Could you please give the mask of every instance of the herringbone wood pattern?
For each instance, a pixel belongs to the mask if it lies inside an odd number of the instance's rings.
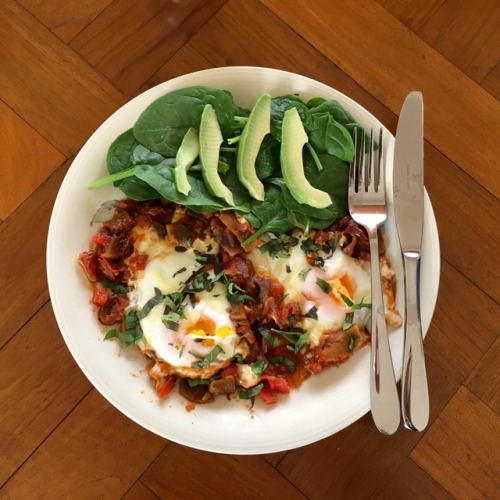
[[[369,498],[499,498],[500,456],[499,281],[500,103],[500,4],[495,0],[356,0],[211,0],[5,0],[0,3],[0,126],[1,138],[0,201],[0,498],[263,498],[360,499]],[[264,456],[223,456],[186,448],[153,435],[119,413],[88,382],[71,357],[58,330],[50,304],[45,273],[45,245],[50,214],[57,191],[74,156],[101,122],[130,98],[160,82],[187,72],[223,65],[257,65],[293,71],[322,81],[349,95],[381,119],[394,133],[400,106],[409,89],[422,89],[426,103],[426,185],[437,217],[442,255],[442,275],[436,312],[425,343],[431,393],[431,422],[425,433],[417,434],[400,429],[394,437],[381,436],[368,415],[338,434],[303,448]]]

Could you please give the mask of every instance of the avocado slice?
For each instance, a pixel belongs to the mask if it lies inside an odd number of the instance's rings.
[[[191,188],[187,178],[187,172],[191,167],[196,159],[199,155],[199,139],[198,132],[191,126],[187,131],[177,152],[175,160],[174,174],[174,178],[177,191],[187,196]]]
[[[294,107],[287,110],[284,115],[282,126],[282,132],[280,156],[280,160],[283,177],[288,188],[291,194],[299,203],[308,205],[317,208],[325,208],[332,204],[330,196],[324,191],[314,188],[305,177],[302,152],[304,144],[308,142],[308,137],[296,108]]]
[[[218,172],[218,167],[220,148],[223,138],[217,118],[215,110],[211,104],[206,104],[202,113],[199,134],[199,141],[201,169],[202,174],[206,187],[211,194],[217,197],[224,199],[228,205],[234,206],[234,201],[231,191],[223,183]]]
[[[241,184],[245,186],[251,196],[255,199],[262,201],[265,195],[264,186],[257,176],[255,165],[256,160],[260,147],[265,136],[270,133],[271,119],[271,95],[263,93],[256,102],[251,111],[247,122],[242,133],[238,144],[237,157],[237,174]]]

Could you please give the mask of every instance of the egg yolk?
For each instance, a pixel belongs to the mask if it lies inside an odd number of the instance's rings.
[[[340,277],[341,278],[336,278],[331,281],[330,282],[332,289],[330,296],[340,305],[344,307],[346,306],[341,294],[352,300],[355,294],[356,288],[355,284],[351,276],[347,272]]]
[[[224,338],[235,333],[234,329],[228,326],[224,326],[216,329],[216,324],[212,319],[202,316],[201,316],[197,322],[188,330],[188,334],[202,337],[215,336],[222,338]],[[211,346],[215,345],[215,342],[213,338],[207,338],[201,342],[201,344]]]

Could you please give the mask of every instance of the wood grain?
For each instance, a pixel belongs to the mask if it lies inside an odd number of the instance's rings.
[[[410,458],[406,458],[402,463],[393,476],[389,478],[385,485],[370,498],[380,500],[431,498],[437,500],[450,500],[454,498],[441,486],[428,475],[418,466]]]
[[[0,218],[5,219],[66,159],[63,155],[7,106],[0,100],[0,133],[2,137],[2,164],[0,172]],[[27,170],[31,175],[23,175]],[[16,189],[11,188],[15,185]]]
[[[67,349],[57,327],[50,303],[48,303],[37,313],[4,349],[0,350],[0,376],[2,383],[0,390],[0,400],[10,403],[3,406],[0,415],[0,426],[2,439],[0,439],[0,486],[9,478],[64,419],[90,390],[91,385],[78,368]]]
[[[410,455],[413,460],[448,490],[457,499],[484,498],[496,498],[500,489],[500,442],[496,437],[500,435],[500,421],[495,413],[465,388],[462,387]]]
[[[467,388],[498,414],[500,414],[500,366],[499,362],[500,356],[500,336],[495,341],[478,363],[467,379],[466,384]]]
[[[83,62],[71,49],[61,44],[60,40],[22,8],[16,1],[0,2],[0,17],[4,20],[0,34],[0,56],[2,63],[2,70],[0,74],[0,85],[3,101],[64,155],[69,156],[75,152],[98,126],[106,118],[124,102],[121,93],[111,86],[105,78]],[[26,77],[26,72],[21,68],[30,68],[30,78]]]
[[[113,0],[87,0],[83,2],[75,0],[56,0],[48,2],[43,0],[19,0],[20,4],[33,15],[37,18],[64,42],[69,42],[110,4]]]
[[[498,498],[498,436],[500,401],[498,394],[500,271],[498,135],[500,86],[498,1],[486,0],[357,1],[195,0],[136,1],[132,0],[7,0],[0,4],[0,145],[0,304],[0,498],[108,498],[112,499],[213,498],[405,499]],[[168,79],[202,69],[228,65],[253,65],[283,69],[312,77],[350,96],[395,132],[401,103],[409,89],[423,89],[426,108],[425,181],[437,220],[441,247],[441,276],[438,303],[425,343],[431,402],[431,422],[423,433],[411,433],[402,428],[391,438],[376,432],[369,414],[337,434],[299,449],[254,456],[226,456],[191,449],[169,442],[137,426],[92,389],[65,346],[51,311],[45,273],[45,249],[49,219],[56,194],[72,159],[96,127],[126,100]]]
[[[45,251],[51,210],[59,187],[67,170],[68,162],[61,167],[30,197],[29,202],[24,204],[0,226],[0,299],[3,305],[0,317],[0,346],[4,345],[49,299],[47,287],[45,264]]]
[[[118,498],[128,491],[142,472],[162,450],[166,444],[165,440],[147,431],[130,420],[109,404],[104,404],[103,398],[93,389],[76,408],[43,443],[32,456],[4,486],[3,493],[8,496],[15,492],[17,497],[66,498],[70,497],[89,498]],[[54,475],[58,477],[57,481],[46,480]]]
[[[376,493],[377,485],[384,484],[395,475],[404,457],[408,455],[422,436],[400,428],[395,437],[385,436],[377,432],[373,424],[372,418],[369,414],[346,429],[326,439],[299,449],[289,451],[283,460],[278,464],[278,469],[306,495],[311,499],[330,498],[335,494],[340,498],[367,498]],[[428,359],[427,368],[430,382],[431,414],[431,422],[436,418],[460,385],[451,380],[447,374],[433,362]]]
[[[172,443],[164,450],[141,478],[145,485],[161,498],[184,499],[187,487],[194,498],[231,498],[237,490],[238,498],[258,498],[262,499],[284,497],[288,499],[305,499],[302,494],[261,457],[251,456],[222,455],[198,451]],[[178,476],[176,470],[181,463],[182,475]]]
[[[139,3],[134,0],[117,0],[105,11],[104,15],[98,17],[73,39],[71,44],[84,58],[105,75],[120,89],[130,95],[153,74],[162,64],[171,55],[219,9],[225,0],[208,1],[204,0],[189,0],[181,2],[174,1],[160,2],[153,0],[147,0]]]
[[[489,92],[498,100],[500,99],[500,65],[497,63],[496,65],[486,77],[482,80],[481,85]]]
[[[465,0],[445,0],[418,31],[419,35],[436,50],[475,81],[480,82],[492,69],[496,64],[500,56],[500,4],[495,0],[477,0],[473,3]]]
[[[498,313],[498,305],[462,275],[451,267],[446,261],[442,259],[442,271],[440,283],[439,295],[433,320],[432,329],[433,334],[426,339],[426,350],[427,354],[457,380],[462,383],[494,341],[498,335],[498,330],[495,326]]]
[[[494,194],[500,197],[500,172],[497,165],[499,147],[494,134],[484,134],[483,130],[497,130],[500,126],[500,104],[421,39],[415,36],[378,4],[365,0],[354,3],[346,0],[337,2],[330,8],[328,0],[318,0],[313,7],[311,3],[293,2],[293,6],[274,0],[264,0],[263,3],[298,32],[307,38],[332,61],[357,80],[360,84],[397,114],[408,92],[417,88],[423,92],[426,109],[425,136],[431,143]],[[476,127],[450,127],[449,123],[460,124],[474,122]],[[336,23],[331,22],[324,12],[330,12]]]

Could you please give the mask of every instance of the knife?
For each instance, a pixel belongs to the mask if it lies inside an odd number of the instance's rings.
[[[406,428],[415,431],[422,431],[427,425],[429,417],[429,397],[423,345],[419,297],[419,278],[424,209],[423,97],[421,92],[415,91],[409,93],[402,107],[397,127],[394,156],[393,185],[395,218],[404,261],[405,294],[404,348],[401,393],[401,406],[403,421]]]

